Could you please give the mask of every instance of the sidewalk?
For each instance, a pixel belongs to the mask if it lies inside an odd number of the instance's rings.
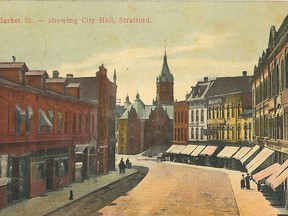
[[[62,189],[51,191],[31,199],[24,200],[17,203],[11,205],[4,209],[0,209],[0,216],[31,216],[31,215],[35,216],[39,215],[40,216],[45,215],[54,211],[64,206],[76,201],[81,198],[97,190],[115,182],[121,179],[139,172],[135,169],[125,169],[126,172],[120,174],[119,171],[110,171],[109,174],[93,177],[81,183],[74,183],[70,185],[66,186]],[[73,190],[74,196],[74,200],[68,200],[69,196],[70,190]]]

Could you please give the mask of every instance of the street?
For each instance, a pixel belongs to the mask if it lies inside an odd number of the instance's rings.
[[[231,185],[227,174],[222,172],[200,169],[196,167],[174,166],[169,164],[145,161],[144,164],[149,165],[149,171],[146,177],[142,180],[140,184],[128,193],[127,196],[122,196],[115,200],[113,206],[107,206],[99,211],[98,214],[103,215],[189,215],[239,215],[238,209],[236,203]]]

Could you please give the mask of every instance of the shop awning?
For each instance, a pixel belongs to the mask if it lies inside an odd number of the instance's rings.
[[[83,153],[83,152],[86,148],[90,146],[90,144],[79,144],[75,146],[75,152],[78,153]]]
[[[243,147],[231,158],[234,158],[238,160],[239,160],[245,156],[252,148],[250,147]]]
[[[282,171],[283,173],[285,169],[286,170],[288,166],[288,160],[286,160],[271,176],[266,180],[266,184],[269,185],[280,175],[281,175]]]
[[[170,153],[172,149],[176,148],[177,146],[178,145],[173,145],[169,147],[166,151],[166,153]]]
[[[49,119],[45,113],[42,109],[39,109],[38,113],[39,113],[38,119],[38,123],[40,127],[47,126],[47,127],[51,127],[53,126]]]
[[[238,151],[240,147],[230,146],[226,146],[217,156],[217,157],[222,158],[230,158]]]
[[[282,183],[288,178],[288,169],[287,169],[283,171],[275,180],[270,183],[271,188],[274,190]]]
[[[216,150],[217,148],[217,146],[206,146],[206,147],[199,155],[211,156]]]
[[[199,154],[200,153],[201,153],[206,146],[202,145],[201,145],[197,146],[197,147],[191,154],[191,156],[198,156]]]
[[[176,148],[174,148],[169,152],[175,154],[180,154],[182,150],[187,146],[185,145],[177,145]]]
[[[278,163],[274,163],[274,164],[264,169],[257,173],[252,176],[253,178],[257,183],[262,180],[272,175],[281,165]]]
[[[274,153],[274,151],[267,148],[263,148],[255,157],[256,158],[254,158],[247,164],[246,168],[249,173],[251,173],[253,172],[262,164]]]
[[[182,150],[181,154],[190,155],[192,151],[193,152],[197,147],[197,145],[187,145],[185,149]]]
[[[243,164],[251,158],[260,148],[260,146],[256,145],[245,155],[245,156],[240,159],[240,162]]]

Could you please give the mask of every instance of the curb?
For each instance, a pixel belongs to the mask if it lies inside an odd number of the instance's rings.
[[[131,173],[116,180],[102,185],[98,188],[87,191],[87,193],[84,193],[86,194],[80,196],[75,199],[74,199],[69,202],[64,204],[59,207],[57,207],[54,209],[42,215],[44,216],[48,216],[53,213],[63,208],[72,204],[89,195],[103,188],[119,181],[123,179],[138,173],[139,171],[137,170],[133,173]]]

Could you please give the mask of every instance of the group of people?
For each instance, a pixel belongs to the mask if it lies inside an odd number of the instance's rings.
[[[250,177],[249,173],[247,173],[246,178],[244,174],[242,174],[242,178],[240,182],[241,186],[241,189],[246,189],[244,188],[249,189],[250,189],[250,185],[251,175]]]
[[[130,162],[128,157],[126,160],[126,165],[124,162],[122,157],[120,161],[120,162],[118,166],[119,166],[119,172],[121,173],[125,173],[125,168],[127,167],[128,169]]]

